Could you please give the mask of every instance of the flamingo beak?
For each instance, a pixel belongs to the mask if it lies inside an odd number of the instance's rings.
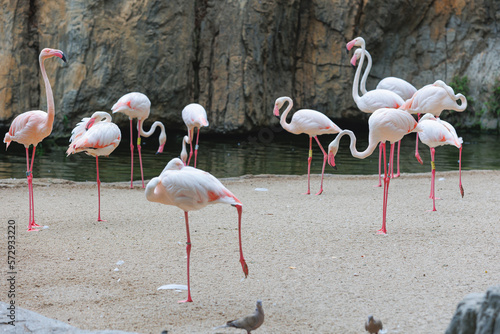
[[[87,130],[91,128],[94,124],[95,122],[95,118],[91,118],[93,119],[90,119],[86,125],[85,129]]]
[[[273,111],[274,117],[275,115],[278,119],[280,118],[279,115],[279,109],[277,105],[276,104]]]
[[[160,145],[157,152],[156,153],[156,154],[163,153],[164,145],[163,143],[162,145]]]
[[[356,42],[356,39],[352,40],[346,44],[347,52],[348,52],[352,49]]]
[[[336,170],[337,170],[337,168],[335,164],[334,154],[333,153],[329,153],[328,156],[328,164],[333,168]]]

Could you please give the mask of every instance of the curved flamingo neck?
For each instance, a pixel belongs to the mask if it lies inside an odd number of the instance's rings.
[[[367,60],[367,66],[365,70],[361,79],[360,88],[360,90],[363,95],[367,93],[366,84],[366,82],[372,66],[372,60],[371,56],[368,51],[365,50],[364,52],[366,56]]]
[[[458,94],[454,97],[458,97],[459,100],[460,98],[461,104],[461,105],[457,107],[457,111],[464,111],[467,107],[467,101],[466,97],[462,94]]]
[[[360,75],[364,61],[365,55],[365,47],[363,44],[361,47],[362,51],[360,61],[359,59],[358,67],[357,67],[353,83],[353,87],[352,94],[353,98],[357,105],[360,100],[359,89],[359,83]]]
[[[150,137],[155,131],[157,127],[160,127],[161,131],[162,134],[166,134],[164,124],[159,121],[155,121],[152,125],[149,131],[144,131],[143,126],[144,120],[143,120],[140,122],[138,122],[138,130],[140,131],[140,135],[144,137]],[[139,123],[140,123],[140,127],[139,128]]]
[[[41,56],[39,58],[40,67],[45,86],[47,103],[47,112],[48,116],[47,121],[47,125],[48,127],[52,127],[55,115],[55,106],[50,82],[47,76],[46,71],[44,65],[44,60],[46,59]]]
[[[356,142],[357,140],[355,135],[352,131],[348,130],[344,130],[340,132],[332,143],[332,146],[339,147],[340,138],[347,134],[350,138],[350,149],[352,156],[359,159],[363,159],[371,155],[378,145],[379,141],[374,141],[371,135],[369,137],[369,145],[364,151],[360,152],[356,149]]]
[[[280,123],[284,129],[288,131],[292,131],[293,130],[291,124],[286,122],[286,121],[288,114],[293,106],[293,102],[291,98],[287,97],[283,98],[288,102],[288,105],[284,112],[282,114],[280,118]]]

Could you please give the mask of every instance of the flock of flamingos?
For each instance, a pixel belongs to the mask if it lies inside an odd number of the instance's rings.
[[[453,145],[460,149],[461,155],[462,141],[451,124],[438,118],[443,110],[465,111],[467,104],[466,98],[461,94],[455,94],[452,88],[439,80],[418,90],[414,86],[399,78],[389,77],[381,80],[375,90],[367,91],[365,87],[372,61],[363,38],[358,37],[346,44],[349,51],[355,46],[359,47],[354,53],[351,62],[357,68],[353,85],[353,99],[362,112],[371,114],[368,121],[369,129],[369,146],[360,153],[356,148],[356,137],[352,131],[341,129],[326,116],[316,110],[304,109],[296,111],[288,123],[287,116],[294,104],[289,97],[281,97],[276,100],[273,113],[278,117],[283,128],[293,134],[309,134],[308,181],[307,194],[310,194],[310,169],[312,157],[312,143],[313,137],[323,153],[323,163],[320,189],[317,195],[323,193],[323,178],[326,161],[335,168],[335,156],[338,150],[340,139],[345,135],[350,136],[350,149],[353,156],[362,159],[370,155],[379,147],[379,186],[381,186],[381,161],[383,156],[384,175],[383,210],[382,227],[377,233],[386,235],[386,213],[390,178],[399,176],[399,149],[397,161],[397,175],[393,173],[395,143],[400,141],[407,133],[417,132],[416,158],[422,163],[418,151],[418,138],[430,148],[432,173],[430,197],[433,201],[433,211],[435,211],[435,193],[434,189],[435,169],[434,158],[436,146]],[[188,218],[188,211],[201,209],[209,204],[226,203],[236,207],[238,214],[238,225],[240,260],[246,278],[248,274],[248,268],[242,253],[241,238],[241,226],[242,204],[220,181],[208,173],[196,168],[200,127],[209,126],[205,110],[201,105],[195,103],[187,105],[181,113],[189,134],[183,138],[181,158],[172,159],[158,177],[152,178],[145,188],[142,169],[141,146],[141,136],[149,138],[159,126],[161,130],[158,152],[162,152],[166,139],[165,128],[161,122],[154,122],[149,132],[144,131],[143,122],[149,115],[151,102],[144,94],[134,92],[123,96],[110,108],[114,113],[121,112],[130,118],[131,187],[133,187],[133,161],[134,153],[132,120],[138,118],[138,131],[137,146],[140,163],[142,183],[147,200],[168,205],[175,205],[184,211],[187,235],[187,278],[188,298],[180,302],[192,302],[189,279],[189,266],[191,246]],[[55,112],[53,93],[43,64],[46,58],[57,57],[66,61],[63,51],[47,48],[41,51],[39,61],[47,96],[47,112],[38,110],[25,112],[16,117],[4,139],[8,147],[13,140],[26,147],[27,175],[29,194],[29,218],[28,231],[38,231],[34,216],[33,185],[33,163],[37,144],[51,133]],[[100,186],[98,160],[99,156],[109,156],[121,141],[121,132],[117,125],[111,122],[111,114],[99,111],[79,122],[73,130],[67,154],[84,152],[96,158],[98,194],[98,221],[102,221],[100,211]],[[318,134],[338,134],[328,146],[328,154],[318,140]],[[390,143],[389,164],[386,160],[386,141]],[[366,58],[368,63],[360,82],[360,75]],[[197,128],[196,144],[193,151],[193,136]],[[189,166],[194,150],[194,168]],[[280,110],[286,102],[287,106],[280,118]],[[186,144],[190,145],[189,158],[186,149]],[[33,148],[30,161],[29,148],[31,144]],[[460,180],[459,188],[463,197],[463,188]],[[412,114],[418,114],[417,122]]]

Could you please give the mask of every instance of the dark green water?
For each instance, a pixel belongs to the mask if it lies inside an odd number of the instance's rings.
[[[292,135],[280,129],[268,128],[254,135],[241,137],[210,137],[201,133],[197,167],[205,170],[220,178],[239,176],[249,174],[275,174],[302,175],[307,173],[308,135]],[[76,181],[95,181],[95,159],[82,153],[66,157],[65,152],[67,146],[51,145],[47,138],[37,150],[42,154],[37,155],[34,165],[34,178],[58,178]],[[500,136],[474,133],[460,133],[464,140],[464,146],[462,156],[462,166],[463,170],[482,169],[500,169],[500,150],[496,147]],[[145,179],[149,179],[159,174],[170,159],[179,156],[181,149],[181,139],[183,134],[169,134],[163,154],[155,155],[158,144],[157,137],[143,140],[143,159]],[[99,160],[101,182],[130,181],[130,152],[128,140],[128,129],[121,129],[125,137],[120,145],[108,158],[102,156]],[[325,172],[332,174],[363,174],[368,175],[377,173],[378,149],[369,157],[363,160],[352,158],[349,149],[349,136],[342,138],[339,152],[336,157],[337,171],[327,165]],[[12,143],[8,151],[0,150],[0,178],[25,178],[26,160],[24,147],[16,143]],[[425,164],[421,166],[414,157],[415,134],[409,134],[403,139],[401,149],[401,173],[418,173],[430,171],[430,156],[428,147],[420,143],[420,152]],[[458,170],[458,149],[452,146],[444,146],[436,148],[436,172]],[[313,142],[313,160],[311,170],[313,174],[321,173],[322,155],[316,143]],[[367,133],[357,131],[358,142],[356,147],[361,151],[367,147]],[[139,160],[135,149],[134,168],[134,180],[140,180]],[[326,151],[329,143],[334,139],[336,135],[324,135],[319,137]]]

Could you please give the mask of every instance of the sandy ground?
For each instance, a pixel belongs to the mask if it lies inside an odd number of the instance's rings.
[[[7,221],[12,218],[16,225],[16,303],[20,306],[83,329],[115,329],[145,333],[159,333],[166,328],[171,333],[241,333],[241,329],[211,329],[234,318],[254,312],[256,299],[262,299],[266,316],[265,323],[256,333],[364,333],[364,320],[370,313],[381,319],[388,333],[444,333],[459,301],[470,292],[483,292],[489,287],[500,283],[500,188],[500,171],[474,171],[462,173],[466,197],[460,198],[457,172],[437,172],[437,195],[444,199],[437,201],[437,212],[427,212],[433,205],[429,198],[430,174],[404,174],[390,183],[388,218],[388,236],[376,235],[382,220],[382,188],[375,188],[376,176],[348,176],[326,175],[323,195],[302,195],[306,187],[306,176],[263,176],[221,180],[243,203],[243,250],[251,273],[245,280],[238,259],[237,214],[233,207],[220,204],[190,213],[192,248],[191,278],[193,303],[177,304],[187,293],[156,289],[165,284],[186,284],[185,231],[183,212],[177,208],[147,201],[138,183],[135,189],[127,189],[128,183],[102,184],[102,216],[108,222],[97,222],[97,191],[95,183],[79,183],[50,179],[34,179],[36,222],[49,227],[39,232],[26,232],[28,216],[28,194],[25,180],[0,180],[2,247],[0,261],[3,272],[7,271]],[[6,280],[2,278],[0,299],[8,302]],[[319,189],[319,176],[311,179],[313,192]]]

